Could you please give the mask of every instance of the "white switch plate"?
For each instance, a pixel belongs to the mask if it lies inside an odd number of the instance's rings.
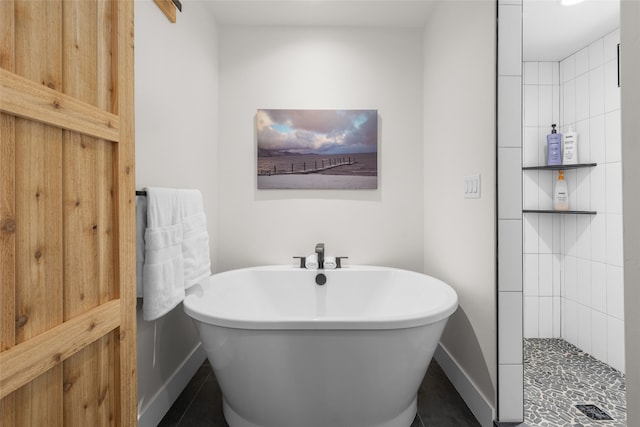
[[[481,191],[480,190],[480,174],[475,175],[467,176],[464,177],[464,186],[463,190],[465,199],[476,199],[480,198]]]

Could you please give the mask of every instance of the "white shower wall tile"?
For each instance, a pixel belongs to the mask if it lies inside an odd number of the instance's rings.
[[[499,385],[500,392],[499,396],[500,418],[501,422],[521,422],[524,417],[524,383],[523,378],[524,370],[522,364],[499,364]]]
[[[539,239],[538,248],[538,252],[541,254],[551,254],[553,251],[553,216],[549,215],[539,215],[538,224],[538,235]]]
[[[561,109],[560,96],[560,85],[552,85],[553,103],[553,107],[552,105],[553,113],[553,123],[557,124],[561,123],[560,114]]]
[[[605,62],[617,59],[617,47],[620,42],[620,30],[618,29],[604,36],[604,62]]]
[[[564,260],[564,279],[563,284],[562,295],[565,299],[573,301],[577,301],[578,283],[577,258],[571,256],[565,255]]]
[[[591,170],[586,168],[584,169],[576,169],[576,186],[574,191],[576,195],[576,203],[575,208],[578,210],[590,210],[591,203],[590,184],[590,176]]]
[[[539,87],[536,85],[524,85],[523,92],[523,115],[524,119],[523,126],[532,126],[537,127],[539,126],[538,113],[538,99]]]
[[[509,220],[501,219],[499,222],[498,235],[499,255],[498,265],[499,271],[499,291],[515,291],[522,292],[523,286],[522,266],[523,238],[522,231],[523,227],[522,220]]]
[[[575,122],[576,114],[576,82],[575,78],[565,82],[562,88],[561,94],[562,106],[562,120],[565,125],[573,124]]]
[[[588,307],[581,304],[578,304],[577,308],[578,312],[577,314],[578,318],[577,334],[577,346],[587,353],[591,353],[591,345],[592,339],[591,312],[592,310]]]
[[[605,124],[604,115],[599,116],[592,116],[590,119],[590,154],[591,156],[590,161],[599,164],[606,163],[606,151],[605,128]]]
[[[607,315],[614,317],[620,320],[624,320],[624,285],[623,268],[618,266],[606,265],[606,279],[607,283],[606,290],[606,311]]]
[[[498,87],[499,96],[498,103],[498,147],[516,147],[520,148],[522,144],[522,101],[521,96],[522,78],[519,76],[498,76]]]
[[[576,244],[577,246],[576,221],[576,215],[566,215],[564,218],[564,252],[565,254],[573,257],[577,256],[577,251]]]
[[[608,340],[607,363],[625,374],[625,360],[624,355],[625,351],[624,334],[624,322],[613,317],[607,317],[607,338]]]
[[[525,254],[523,258],[524,258],[523,266],[524,286],[524,292],[525,296],[539,296],[538,279],[538,260],[539,256],[536,254]]]
[[[563,217],[556,215],[552,215],[553,231],[553,254],[559,254],[563,252],[563,237],[564,237],[562,233],[564,220]]]
[[[591,186],[590,191],[591,209],[602,214],[606,212],[606,202],[607,198],[606,189],[606,168],[605,164],[601,164],[594,168],[590,168],[590,182]]]
[[[523,85],[538,85],[539,79],[538,77],[539,73],[539,67],[538,62],[523,62]]]
[[[575,58],[575,76],[578,77],[582,75],[587,72],[588,72],[589,68],[589,50],[587,46],[574,54]]]
[[[606,178],[606,213],[622,214],[622,169],[621,162],[616,162],[614,163],[608,163],[604,166]]]
[[[553,209],[553,198],[554,178],[554,174],[547,171],[540,173],[539,178],[539,183],[540,187],[538,195],[538,203],[539,209],[544,210],[548,210]]]
[[[576,256],[583,259],[589,259],[591,254],[591,243],[590,232],[591,216],[581,215],[576,215]]]
[[[554,327],[553,320],[554,322],[553,313],[553,297],[541,297],[539,299],[538,316],[539,320],[538,327],[538,332],[539,338],[553,338],[553,333]]]
[[[606,153],[605,155],[607,163],[621,161],[621,117],[620,110],[618,109],[605,114],[605,127]]]
[[[522,27],[522,5],[499,4],[498,9],[498,14],[500,21],[498,28],[498,48],[501,53],[498,58],[498,75],[516,75],[520,76],[522,73],[522,45],[521,41]]]
[[[542,85],[554,85],[553,76],[553,62],[538,62],[538,80],[537,84]],[[559,84],[557,81],[555,84]]]
[[[563,260],[564,256],[555,252],[552,259],[553,264],[552,269],[553,267],[553,293],[554,297],[560,297],[562,294],[562,272]]]
[[[591,261],[587,260],[588,259],[577,258],[577,300],[579,304],[588,307],[591,305]]]
[[[500,219],[522,219],[522,175],[521,160],[522,156],[520,148],[498,147],[498,198],[501,202],[498,207],[498,215]]]
[[[579,135],[578,140],[579,141],[577,153],[577,163],[590,163],[590,119],[586,119],[576,122],[575,132]]]
[[[548,123],[550,125],[553,123],[559,124],[553,121],[553,91],[551,85],[539,85],[538,88],[538,122],[542,124]]]
[[[538,131],[539,132],[538,126],[525,126],[523,129],[523,166],[537,166],[541,164],[540,161],[539,150],[540,144],[538,143],[539,139]],[[533,171],[529,172],[533,174]]]
[[[538,320],[539,302],[540,298],[536,296],[532,297],[526,296],[524,298],[524,307],[523,311],[524,325],[524,337],[529,338],[539,338],[538,327]]]
[[[575,58],[573,55],[567,58],[566,58],[560,62],[560,69],[561,83],[565,83],[569,80],[574,79],[576,75],[575,72]]]
[[[603,64],[604,62],[604,38],[600,38],[589,45],[589,69],[593,69]]]
[[[591,352],[592,356],[608,364],[608,357],[607,350],[608,344],[607,333],[608,335],[607,326],[607,317],[604,313],[594,310],[592,313],[592,343]]]
[[[590,114],[585,117],[591,117],[599,115],[604,113],[605,100],[604,93],[604,69],[602,65],[589,72],[589,88],[583,89],[589,97],[587,105],[589,106]]]
[[[537,254],[538,250],[538,244],[539,238],[537,228],[538,230],[538,223],[540,215],[534,214],[525,214],[523,217],[523,254]]]
[[[607,214],[598,214],[592,218],[591,225],[591,259],[598,262],[607,263]]]
[[[523,318],[522,314],[523,310],[523,296],[521,292],[499,292],[499,301],[498,305],[499,309],[499,319],[504,320],[500,329],[498,341],[499,345],[498,352],[500,364],[520,364],[523,362],[522,358]]]
[[[606,113],[620,108],[620,88],[618,85],[618,65],[616,60],[610,61],[604,64],[604,107]]]
[[[589,73],[586,72],[578,76],[575,80],[575,121],[581,121],[589,118],[590,110],[590,100],[595,94],[590,96],[590,84]],[[602,100],[602,109],[604,105],[604,100]],[[575,122],[572,127],[575,129]]]
[[[606,230],[607,252],[607,264],[623,267],[623,226],[622,215],[614,214],[606,214],[607,221]]]
[[[523,172],[523,209],[538,209],[538,190],[539,184],[538,180],[539,176],[539,172],[535,170],[528,170]]]
[[[540,254],[538,257],[538,296],[553,297],[553,254]]]
[[[564,178],[566,182],[568,190],[569,196],[569,208],[575,210],[578,208],[577,201],[577,169],[567,170],[564,173]],[[557,180],[558,174],[560,173],[554,173],[554,180]]]
[[[590,307],[605,314],[607,311],[607,289],[608,285],[607,278],[607,265],[602,263],[593,261],[591,263],[591,302]]]
[[[578,340],[578,317],[577,304],[575,301],[564,299],[562,307],[562,337],[570,343],[577,346]]]
[[[561,307],[562,301],[561,297],[557,296],[558,297],[553,297],[553,338],[560,338],[562,334],[561,333]]]

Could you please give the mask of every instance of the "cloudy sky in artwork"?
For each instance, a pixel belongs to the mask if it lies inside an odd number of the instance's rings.
[[[366,153],[377,152],[377,110],[298,110],[262,109],[257,111],[257,141],[259,150],[270,150],[285,151],[292,154],[333,154]]]

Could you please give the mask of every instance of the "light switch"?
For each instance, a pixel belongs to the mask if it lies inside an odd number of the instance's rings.
[[[467,176],[464,177],[464,198],[471,199],[475,199],[480,198],[480,174],[475,175]]]

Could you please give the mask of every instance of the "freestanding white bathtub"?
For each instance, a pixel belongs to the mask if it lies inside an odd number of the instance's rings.
[[[415,417],[418,390],[448,318],[457,309],[457,295],[450,286],[432,277],[409,271],[382,267],[350,266],[335,270],[309,270],[286,266],[271,266],[242,269],[216,274],[190,289],[184,303],[184,311],[193,318],[223,394],[223,412],[230,427],[409,427]],[[318,273],[326,274],[326,285],[316,285],[315,278]]]

